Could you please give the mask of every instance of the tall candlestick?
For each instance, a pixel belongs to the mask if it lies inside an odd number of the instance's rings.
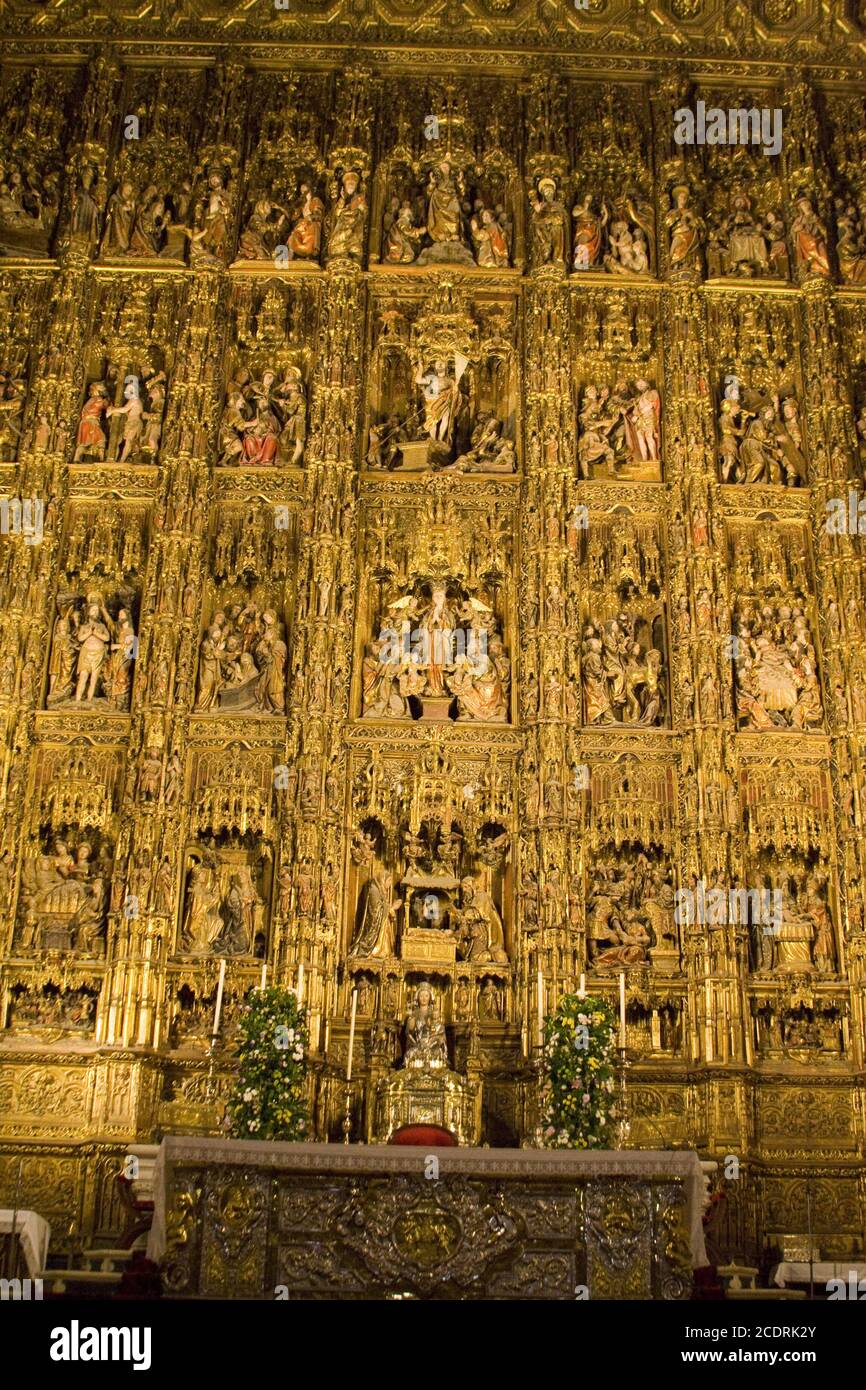
[[[537,972],[537,1038],[539,1047],[543,1047],[544,1015],[544,984],[542,971],[540,967]]]
[[[352,1006],[350,1024],[349,1044],[347,1070],[346,1078],[347,1082],[351,1081],[352,1075],[353,1056],[355,1032],[358,992],[358,988],[354,987],[352,994]]]
[[[302,960],[298,965],[297,988],[297,998],[299,1006],[303,1000],[304,972],[304,964]]]
[[[222,1009],[226,967],[226,961],[224,957],[220,962],[220,968],[217,994],[213,1030],[213,1036],[216,1037],[219,1031]]]
[[[267,974],[267,964],[266,962],[262,964],[261,982],[260,987],[263,992],[266,988]]]
[[[619,975],[619,1005],[620,1027],[620,1048],[625,1050],[626,1044],[626,1007],[625,984],[625,974],[621,972]]]
[[[581,972],[578,994],[580,998],[584,998],[586,994],[585,983],[585,974]]]
[[[708,978],[705,983],[705,1017],[706,1061],[713,1061],[713,1038],[712,1009],[712,990],[710,981]]]

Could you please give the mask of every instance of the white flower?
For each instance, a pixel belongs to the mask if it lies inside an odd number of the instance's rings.
[[[243,1093],[243,1100],[247,1103],[251,1102],[257,1095],[257,1091],[253,1089],[249,1088]]]

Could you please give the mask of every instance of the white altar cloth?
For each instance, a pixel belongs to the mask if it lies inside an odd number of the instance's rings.
[[[811,1267],[811,1278],[814,1284],[824,1286],[830,1279],[837,1278],[843,1279],[847,1285],[849,1273],[853,1272],[858,1280],[866,1278],[866,1264],[851,1261],[833,1262],[815,1260]],[[779,1287],[795,1284],[801,1285],[810,1283],[810,1266],[808,1261],[786,1261],[774,1266],[770,1274],[770,1282]]]
[[[15,1229],[24,1255],[29,1277],[34,1279],[45,1269],[51,1229],[49,1223],[36,1212],[28,1210],[18,1210],[16,1214],[10,1209],[0,1209],[0,1235],[11,1235],[13,1228],[13,1215],[15,1215]]]

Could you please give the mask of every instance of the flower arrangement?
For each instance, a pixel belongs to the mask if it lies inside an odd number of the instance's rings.
[[[543,1054],[546,1074],[543,1082],[541,1100],[541,1138],[547,1148],[592,1149],[608,1147],[614,1115],[616,1084],[616,1019],[613,1007],[604,999],[570,994],[562,999],[555,1013],[545,1021]]]
[[[252,992],[240,1020],[237,1053],[238,1071],[226,1110],[227,1125],[233,1138],[299,1141],[305,1138],[308,1123],[306,1085],[308,1038],[305,1013],[293,991],[278,986]]]

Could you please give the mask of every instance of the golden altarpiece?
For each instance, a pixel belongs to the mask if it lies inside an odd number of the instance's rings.
[[[317,1139],[341,1140],[351,993],[357,988],[353,1136],[380,1134],[374,1098],[403,1055],[403,1024],[423,982],[436,994],[452,1069],[469,1079],[481,1143],[516,1146],[536,1140],[537,971],[548,1009],[580,980],[613,998],[626,972],[631,1145],[695,1145],[705,1157],[738,1157],[722,1244],[734,1256],[804,1227],[807,1181],[816,1233],[827,1258],[861,1252],[866,1212],[864,1076],[866,552],[856,521],[866,458],[866,16],[856,4],[567,3],[479,0],[423,8],[390,0],[245,5],[185,0],[132,14],[117,4],[39,6],[4,4],[0,113],[0,486],[7,501],[0,547],[0,1137],[0,1189],[9,1206],[22,1157],[20,1201],[52,1219],[59,1250],[70,1222],[99,1239],[119,1228],[114,1179],[127,1145],[169,1132],[216,1133],[239,1007],[261,978],[303,988],[311,1026],[311,1102]],[[782,154],[747,145],[677,145],[673,111],[701,100],[710,106],[783,110]],[[759,912],[679,912],[711,887],[774,895],[781,925],[769,932]],[[220,960],[227,960],[221,1039],[209,1054]],[[827,528],[833,498],[855,524]]]

